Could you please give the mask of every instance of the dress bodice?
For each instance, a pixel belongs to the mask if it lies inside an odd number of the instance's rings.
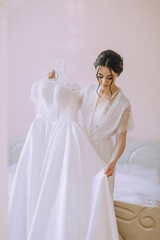
[[[78,121],[78,113],[79,101],[80,87],[77,83],[73,82],[62,82],[52,79],[44,78],[44,79],[37,81],[32,85],[31,94],[31,99],[34,103],[35,101],[36,111],[36,115],[37,115],[45,119],[53,121]]]

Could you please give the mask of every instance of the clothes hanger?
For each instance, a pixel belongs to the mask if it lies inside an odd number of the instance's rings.
[[[64,69],[65,64],[64,59],[60,58],[58,59],[57,59],[54,65],[55,74],[55,78],[51,79],[47,78],[49,77],[47,76],[41,79],[34,82],[31,88],[31,93],[30,100],[34,102],[38,101],[37,100],[35,96],[34,97],[36,90],[37,92],[37,88],[40,83],[51,82],[55,83],[57,80],[61,82],[66,83],[66,82],[71,83],[75,85],[75,82],[73,81],[65,74]]]
[[[54,66],[55,74],[55,79],[62,82],[62,81],[64,82],[75,83],[65,74],[64,69],[65,64],[64,59],[61,58],[57,60]]]

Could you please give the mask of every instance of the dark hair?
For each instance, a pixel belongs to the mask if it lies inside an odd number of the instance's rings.
[[[119,75],[120,75],[123,70],[123,59],[119,54],[112,50],[106,50],[102,52],[101,52],[97,58],[94,64],[95,69],[100,66],[105,66],[109,69],[112,76],[112,81],[109,87],[111,93],[111,97],[112,95],[111,86],[113,82],[113,79],[112,70]],[[98,68],[96,76],[99,83],[98,74]],[[97,89],[97,93],[100,86],[100,82],[99,85]]]

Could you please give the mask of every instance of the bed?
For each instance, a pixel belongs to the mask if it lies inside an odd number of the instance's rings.
[[[114,203],[117,222],[120,233],[124,240],[160,240],[160,143],[152,141],[132,140],[127,139],[125,150],[116,165],[115,185],[114,196]],[[8,198],[10,192],[17,164],[25,139],[26,138],[21,138],[10,143],[9,148],[8,184]]]

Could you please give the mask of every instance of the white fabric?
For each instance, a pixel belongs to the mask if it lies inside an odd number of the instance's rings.
[[[78,121],[79,95],[79,86],[75,83],[65,83],[44,79],[35,83],[32,88],[31,95],[31,99],[35,102],[36,108],[36,115],[29,129],[19,160],[12,186],[9,199],[8,208],[9,236],[9,240],[100,240],[118,240],[118,232],[112,196],[111,196],[107,177],[103,174],[106,164],[93,149],[84,130],[80,125]]]
[[[116,166],[115,182],[114,195],[114,201],[118,201],[145,206],[148,207],[160,207],[160,168],[154,166],[154,167],[139,164],[117,163]],[[13,180],[17,165],[17,163],[16,163],[9,165],[8,172],[8,197],[9,197],[12,186]]]
[[[98,96],[97,91],[97,85],[92,85],[81,91],[80,98],[80,103],[83,123],[82,124],[84,127],[92,145],[103,161],[108,165],[112,156],[114,149],[114,144],[112,138],[116,134],[118,134],[122,132],[131,130],[135,127],[134,123],[131,109],[131,105],[128,99],[124,94],[121,88],[115,93],[113,95],[111,98],[116,95],[114,100],[111,104],[109,100],[108,100],[101,104],[97,106]],[[116,168],[114,168],[114,172],[108,179],[109,187],[112,198],[113,196],[114,190],[115,176],[115,172]],[[119,239],[122,239],[119,233]]]
[[[123,92],[121,88],[119,88],[119,92],[116,95],[112,103],[108,101],[102,103],[96,107],[98,98],[97,89],[97,85],[91,85],[81,91],[80,98],[80,102],[83,122],[82,123],[87,134],[94,148],[105,163],[108,165],[114,150],[114,144],[112,138],[115,134],[120,133],[126,130],[128,131],[133,129],[135,127],[134,123],[131,109],[131,105],[128,99]],[[114,190],[115,168],[114,173],[108,180],[111,193],[113,195]]]
[[[139,164],[134,164],[122,163],[124,164],[117,163],[116,165],[115,186],[114,196],[114,200],[123,202],[132,203],[138,205],[149,207],[160,207],[160,168],[154,166],[150,166]]]

